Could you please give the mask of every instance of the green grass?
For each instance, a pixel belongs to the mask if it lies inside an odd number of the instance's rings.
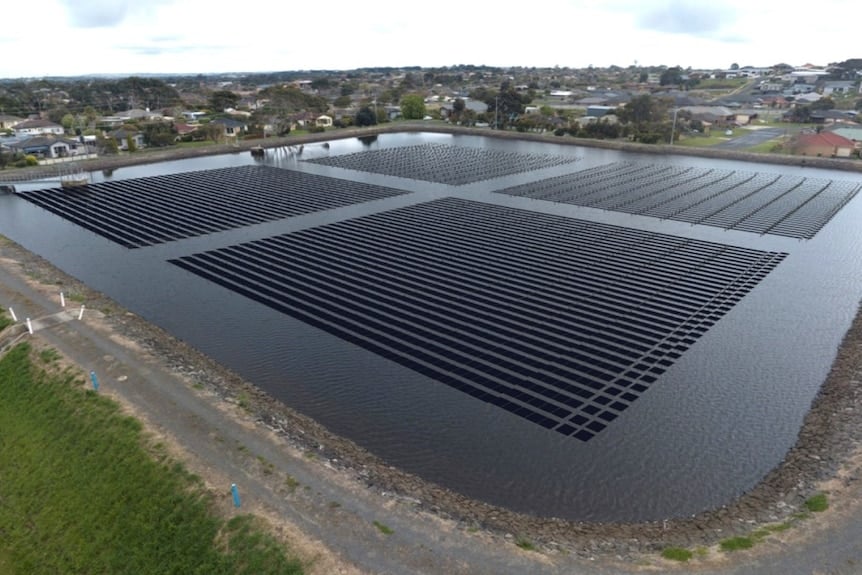
[[[806,500],[804,505],[808,511],[813,512],[822,512],[828,509],[829,505],[828,500],[826,495],[822,493],[813,496]]]
[[[300,484],[300,482],[293,476],[288,474],[285,479],[284,483],[289,492],[293,493]]]
[[[64,294],[65,299],[71,302],[76,303],[84,303],[85,299],[84,295],[78,292],[73,292]]]
[[[694,136],[687,136],[683,139],[674,140],[674,146],[697,147],[710,147],[720,143],[726,142],[731,136],[725,136],[723,131],[718,135],[712,135],[708,136],[704,135]]]
[[[529,551],[536,551],[536,547],[533,542],[528,539],[524,537],[518,537],[515,542],[516,546],[524,550]]]
[[[706,79],[702,79],[694,88],[694,90],[708,90],[723,89],[731,91],[739,88],[745,85],[750,80],[746,78],[732,78],[730,79],[708,78]]]
[[[690,560],[693,556],[693,552],[685,548],[671,547],[663,550],[661,554],[663,558],[676,561],[685,562]]]
[[[392,529],[386,525],[374,519],[373,524],[379,531],[385,535],[390,535],[394,533]]]
[[[56,349],[52,348],[44,348],[37,353],[41,361],[46,364],[52,364],[60,359],[60,354]]]
[[[242,515],[226,520],[215,513],[216,496],[206,491],[201,481],[169,458],[164,449],[146,443],[139,421],[121,414],[116,402],[84,388],[83,379],[68,372],[50,375],[35,365],[28,343],[15,347],[0,362],[0,521],[0,566],[13,565],[17,573],[28,573],[245,574],[302,574],[303,568],[297,559],[287,556],[281,545],[261,528],[252,516]]]
[[[10,317],[5,310],[0,310],[0,332],[7,327],[13,325],[14,323]]]
[[[211,140],[205,140],[203,141],[179,142],[173,147],[177,149],[186,148],[199,148],[213,146],[218,143]],[[157,151],[166,149],[164,148],[148,148],[147,150]]]
[[[754,546],[754,540],[749,537],[738,536],[720,541],[720,547],[722,551],[731,552],[739,550],[749,549]]]
[[[785,148],[783,144],[783,138],[776,138],[747,148],[743,151],[757,153],[785,154],[789,153]]]

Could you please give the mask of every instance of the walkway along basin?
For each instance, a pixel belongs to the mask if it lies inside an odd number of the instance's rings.
[[[239,222],[233,216],[262,199],[263,188],[231,183],[235,206],[217,207],[213,183],[202,190],[203,205],[173,219],[168,228],[187,227],[208,212],[219,214],[221,224],[130,246],[102,236],[153,233],[156,224],[128,217],[144,201],[155,220],[166,218],[169,202],[152,198],[160,183],[179,198],[189,194],[191,186],[173,186],[169,173],[255,165],[248,154],[115,170],[111,194],[96,181],[78,195],[78,208],[60,216],[20,197],[0,197],[0,232],[227,365],[269,393],[399,467],[471,497],[530,514],[580,520],[641,521],[687,516],[726,503],[755,484],[788,453],[860,300],[858,240],[851,224],[859,216],[858,177],[852,173],[671,156],[657,157],[575,147],[438,134],[386,134],[367,144],[354,139],[331,141],[329,147],[306,145],[302,156],[267,154],[265,163],[286,170],[284,181],[315,181],[303,196],[317,203],[359,183],[385,192],[362,200]],[[741,194],[695,220],[651,217],[646,209],[690,197],[689,215],[708,202],[696,194],[709,187],[711,194]],[[396,162],[415,162],[417,156],[435,160],[445,178],[413,179]],[[69,221],[73,214],[97,214],[85,227]],[[108,210],[110,202],[133,188],[131,199]],[[433,358],[398,350],[403,346],[433,352]],[[650,179],[626,180],[631,169]],[[769,233],[781,227],[804,232]],[[785,226],[795,215],[803,225]]]

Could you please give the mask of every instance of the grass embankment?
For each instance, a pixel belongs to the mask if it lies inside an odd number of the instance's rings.
[[[40,573],[143,574],[302,574],[301,562],[285,555],[283,547],[261,529],[253,515],[238,515],[228,520],[215,513],[214,496],[205,489],[201,481],[169,458],[160,444],[149,444],[138,421],[122,414],[115,402],[83,387],[82,378],[70,371],[48,373],[39,362],[53,363],[53,356],[32,353],[29,344],[20,344],[0,360],[0,572],[11,575]],[[226,486],[224,498],[231,497]]]

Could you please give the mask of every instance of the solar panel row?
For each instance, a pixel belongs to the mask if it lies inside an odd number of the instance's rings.
[[[701,335],[764,277],[785,256],[456,199],[443,199],[173,260],[181,267],[542,426],[587,441],[623,412]]]
[[[76,188],[44,190],[22,193],[22,197],[89,230],[129,248],[137,248],[333,208],[407,193],[391,188],[264,166],[245,166],[92,184]]]
[[[579,157],[571,156],[526,153],[430,143],[412,146],[381,149],[316,159],[307,161],[317,164],[451,185],[462,185],[482,180],[561,165],[578,161]]]
[[[812,238],[862,187],[854,182],[785,175],[625,162],[617,162],[566,175],[504,189],[499,193],[700,224],[764,234],[768,233],[803,239]]]

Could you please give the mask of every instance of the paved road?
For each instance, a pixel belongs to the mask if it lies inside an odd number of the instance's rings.
[[[763,128],[754,130],[746,130],[744,134],[733,138],[725,142],[719,143],[713,147],[723,149],[743,149],[755,146],[780,136],[785,132],[779,128]]]
[[[304,548],[327,549],[313,573],[429,574],[514,574],[561,575],[685,572],[689,570],[712,575],[800,574],[849,575],[862,572],[862,480],[851,482],[840,505],[795,529],[775,537],[751,551],[685,566],[667,563],[653,555],[643,556],[633,563],[619,564],[611,557],[599,556],[592,560],[581,557],[525,551],[503,536],[472,532],[459,525],[416,509],[414,505],[365,487],[353,478],[328,466],[327,462],[306,456],[232,405],[198,390],[163,361],[118,337],[95,312],[86,314],[84,321],[71,321],[38,331],[35,338],[58,349],[85,371],[93,369],[100,373],[101,393],[112,394],[145,420],[149,428],[178,442],[191,469],[215,489],[224,491],[224,507],[230,509],[227,485],[235,481],[243,492],[243,507],[273,517],[289,531],[299,529]],[[0,306],[14,306],[20,317],[37,317],[57,311],[56,284],[46,290],[31,286],[9,261],[0,261]],[[395,532],[386,536],[373,526],[375,520],[388,526]],[[288,476],[298,488],[286,487]]]

